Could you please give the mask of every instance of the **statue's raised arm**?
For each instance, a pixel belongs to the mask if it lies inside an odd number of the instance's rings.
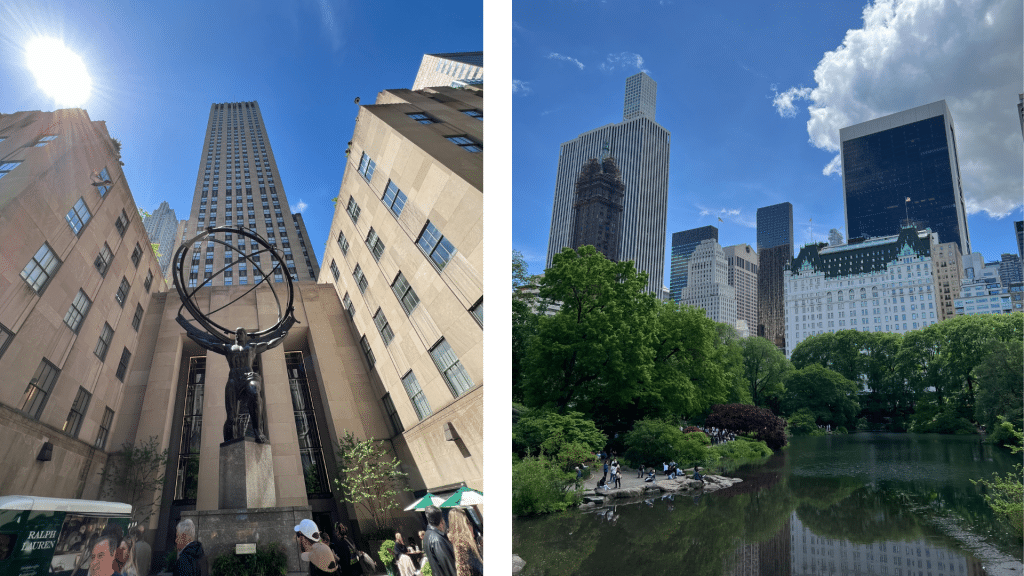
[[[227,354],[229,344],[224,342],[209,334],[199,330],[194,327],[179,313],[176,320],[184,329],[189,337],[197,344],[206,349],[221,354]]]

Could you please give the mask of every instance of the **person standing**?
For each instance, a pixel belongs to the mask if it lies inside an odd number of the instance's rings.
[[[300,555],[300,559],[305,562],[309,562],[309,570],[310,576],[319,576],[336,573],[338,569],[338,563],[335,558],[334,552],[325,544],[321,541],[318,528],[312,520],[304,519],[294,528]]]
[[[140,576],[148,576],[151,568],[152,551],[151,547],[144,539],[145,526],[141,524],[137,524],[130,532],[130,536],[135,542],[133,550],[135,555],[136,565]]]
[[[621,467],[617,461],[613,461],[613,475],[615,484],[615,488],[621,488]]]
[[[449,538],[452,543],[454,551],[457,576],[483,576],[483,570],[482,559],[478,550],[470,523],[464,511],[459,509],[453,509],[449,514],[451,525],[449,532]]]
[[[358,576],[363,573],[359,558],[359,552],[356,548],[355,544],[349,536],[347,527],[341,521],[335,524],[335,539],[330,546],[339,559],[339,574],[342,576]]]
[[[205,576],[209,574],[208,559],[201,543],[196,540],[196,529],[192,520],[187,518],[178,523],[176,530],[176,547],[178,551],[177,559],[172,572],[176,576]]]
[[[436,576],[458,576],[456,570],[453,545],[446,536],[444,532],[444,520],[440,509],[435,506],[428,506],[425,510],[428,527],[423,540],[423,547],[425,556],[431,567],[432,573]]]

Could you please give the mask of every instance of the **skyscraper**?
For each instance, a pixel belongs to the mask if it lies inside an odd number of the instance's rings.
[[[786,327],[785,318],[784,270],[793,257],[793,211],[791,203],[786,202],[757,209],[758,276],[757,335],[768,339],[781,349],[785,348]]]
[[[718,229],[714,226],[709,226],[677,232],[672,234],[669,298],[674,301],[680,301],[682,289],[686,287],[688,282],[689,262],[690,257],[695,248],[704,240],[713,240],[718,241]]]
[[[592,245],[610,260],[619,261],[619,251],[624,190],[620,172],[613,158],[607,157],[600,161],[593,159],[588,161],[576,182],[576,195],[573,207],[573,240],[571,246],[574,250],[586,245]]]
[[[576,180],[587,160],[608,155],[616,159],[625,187],[619,253],[619,261],[633,261],[637,270],[648,273],[647,292],[660,295],[663,284],[667,210],[670,133],[654,121],[654,93],[657,84],[641,72],[626,81],[632,88],[625,96],[623,121],[589,131],[561,145],[554,195],[550,237],[545,267],[550,267],[554,255],[572,244],[572,219]]]
[[[481,84],[483,80],[483,52],[462,52],[456,53],[425,54],[422,60],[413,85],[412,90],[418,90],[429,87],[460,87],[473,84]]]
[[[848,239],[886,236],[898,234],[907,218],[917,227],[926,227],[939,234],[939,242],[956,242],[964,255],[971,252],[956,144],[954,124],[947,103],[943,100],[841,129],[844,200]]]
[[[183,232],[183,240],[187,240],[208,227],[221,226],[244,226],[252,229],[281,250],[294,280],[315,280],[319,273],[319,266],[301,220],[293,218],[258,103],[250,102],[212,104],[203,145],[204,158],[200,162],[189,220]],[[206,244],[205,260],[200,260],[199,250],[191,252],[195,259],[183,265],[192,267],[187,276],[190,287],[201,284],[216,271],[234,260],[232,252],[220,244]],[[233,266],[208,285],[243,285],[257,283],[256,272]],[[239,237],[239,251],[247,247]],[[283,281],[283,271],[272,280]],[[234,239],[224,238],[229,243]]]
[[[937,316],[940,322],[955,315],[954,302],[960,293],[963,274],[963,260],[958,245],[954,242],[935,244],[932,248],[932,271],[935,285]]]
[[[1018,246],[1018,256],[1024,259],[1024,221],[1015,221],[1014,224],[1016,238]]]
[[[757,318],[758,254],[752,247],[746,244],[741,244],[722,248],[727,261],[729,285],[734,287],[737,306],[737,321],[743,320],[749,332],[756,334]]]
[[[680,302],[704,310],[707,317],[717,322],[735,326],[737,318],[737,307],[734,287],[729,284],[727,260],[721,247],[716,240],[702,240],[690,255],[687,287],[682,288]]]
[[[143,218],[143,224],[151,240],[159,254],[158,259],[162,275],[166,274],[172,256],[178,245],[178,220],[174,211],[164,200],[153,213]]]

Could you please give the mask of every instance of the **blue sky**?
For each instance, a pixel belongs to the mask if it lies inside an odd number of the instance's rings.
[[[0,113],[54,109],[54,104],[39,88],[25,64],[24,45],[34,36],[56,36],[82,57],[94,84],[92,96],[83,106],[94,120],[105,120],[110,135],[121,140],[125,175],[139,207],[150,212],[166,199],[181,220],[188,217],[211,103],[258,100],[286,193],[293,210],[300,205],[317,259],[321,260],[343,172],[346,144],[351,138],[357,110],[353,99],[372,104],[379,90],[411,87],[423,53],[470,51],[483,49],[481,2],[446,2],[446,10],[423,10],[420,3],[321,1],[140,2],[50,2],[6,0],[0,6]]]
[[[841,173],[838,169],[838,130],[842,127],[944,98],[955,122],[972,247],[990,260],[1017,249],[1012,222],[1022,217],[1024,143],[1015,105],[1024,86],[1024,37],[1021,32],[1022,10],[1020,0],[977,1],[962,7],[949,0],[820,2],[798,1],[717,3],[669,1],[638,3],[609,0],[605,2],[517,3],[513,6],[513,193],[512,247],[523,252],[532,272],[542,272],[547,247],[559,145],[590,129],[621,121],[625,78],[643,69],[658,83],[656,120],[672,133],[667,234],[710,224],[718,226],[721,244],[756,243],[756,208],[789,200],[794,206],[795,244],[826,240],[831,227],[845,233]]]

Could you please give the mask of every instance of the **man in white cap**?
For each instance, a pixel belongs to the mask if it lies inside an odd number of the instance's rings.
[[[332,550],[320,540],[320,533],[315,523],[308,519],[304,519],[295,527],[296,537],[299,548],[301,561],[310,562],[310,576],[317,576],[336,573],[339,565]]]

